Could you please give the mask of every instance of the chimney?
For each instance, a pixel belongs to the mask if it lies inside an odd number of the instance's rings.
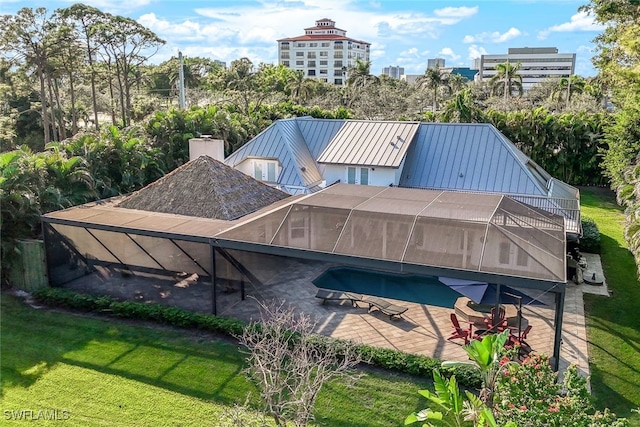
[[[212,139],[211,135],[202,135],[198,138],[193,138],[189,139],[189,156],[191,161],[203,155],[205,155],[221,162],[224,161],[224,141],[221,139]]]

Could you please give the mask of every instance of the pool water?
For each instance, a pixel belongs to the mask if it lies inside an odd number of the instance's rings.
[[[421,276],[410,274],[402,274],[371,270],[366,270],[349,267],[332,267],[312,281],[319,288],[351,292],[435,306],[454,308],[455,301],[462,295],[438,281],[437,277]]]

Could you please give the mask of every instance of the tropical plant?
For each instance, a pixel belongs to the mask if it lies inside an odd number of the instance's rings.
[[[436,65],[434,68],[427,68],[424,75],[420,76],[416,82],[417,86],[421,89],[426,89],[432,92],[432,112],[435,113],[438,107],[437,99],[439,91],[444,90],[448,93],[452,93],[452,88],[449,80],[450,74],[443,71]]]
[[[464,365],[469,365],[474,366],[479,370],[482,380],[482,388],[479,395],[480,399],[489,409],[493,409],[496,382],[500,373],[502,354],[510,332],[508,329],[502,333],[485,335],[481,340],[473,340],[467,345],[463,347],[472,362],[446,361],[442,363],[442,367],[454,367]]]
[[[465,390],[467,400],[463,400],[455,376],[449,379],[443,378],[438,370],[434,370],[433,374],[435,394],[427,390],[418,390],[420,394],[438,407],[442,411],[435,411],[429,408],[410,414],[405,420],[405,425],[413,424],[417,422],[423,422],[422,426],[431,426],[438,425],[460,427],[471,425],[496,427],[496,422],[490,409],[476,396],[470,392]]]
[[[523,93],[522,77],[519,73],[521,65],[520,61],[514,65],[509,62],[496,64],[495,68],[496,74],[492,76],[489,82],[493,94],[502,94],[506,100],[511,96],[512,98],[514,90],[521,97]]]
[[[602,412],[596,412],[593,407],[592,400],[586,385],[586,379],[580,375],[576,366],[572,365],[564,372],[562,380],[558,381],[558,373],[552,370],[547,355],[533,355],[521,364],[506,363],[501,367],[497,383],[494,408],[496,419],[499,423],[513,422],[520,427],[543,427],[588,426],[595,427],[614,426],[619,427],[628,425],[625,419],[619,419],[607,409]]]
[[[476,123],[480,123],[485,121],[484,114],[482,110],[473,97],[471,90],[467,88],[460,91],[447,103],[443,109],[441,118],[443,122]]]
[[[558,80],[555,88],[551,95],[552,99],[559,103],[564,102],[568,108],[571,99],[574,95],[583,93],[587,85],[586,80],[580,76],[576,75],[573,75],[569,77],[563,77]]]

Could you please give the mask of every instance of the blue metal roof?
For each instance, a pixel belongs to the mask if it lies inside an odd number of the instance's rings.
[[[249,158],[271,158],[280,160],[281,169],[277,183],[286,186],[307,187],[320,183],[323,178],[299,128],[295,119],[285,119],[277,121],[231,155],[223,161],[232,168]]]
[[[422,123],[414,142],[408,150],[399,185],[403,187],[445,189],[547,196],[547,190],[543,181],[534,175],[526,164],[531,160],[490,124],[462,124]]]
[[[417,126],[417,131],[407,149],[399,186],[404,187],[458,190],[549,197],[551,176],[522,152],[491,124],[428,123],[415,124],[407,122],[407,126]],[[321,155],[349,124],[357,121],[334,119],[315,119],[308,116],[277,121],[226,159],[225,163],[233,167],[250,157],[279,159],[282,169],[277,181],[280,186],[306,188],[305,192],[313,192],[322,180],[325,165],[317,161]],[[571,197],[573,187],[564,184],[565,191],[559,191],[560,184],[550,188],[566,197]]]

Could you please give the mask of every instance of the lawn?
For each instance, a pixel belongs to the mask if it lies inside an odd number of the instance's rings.
[[[626,245],[623,235],[624,215],[622,211],[616,204],[613,195],[600,191],[583,189],[581,193],[582,214],[594,218],[599,228],[602,240],[602,249],[601,258],[607,283],[612,293],[611,298],[606,298],[585,294],[585,306],[591,375],[592,390],[599,408],[609,407],[620,416],[629,418],[633,425],[640,425],[640,415],[630,410],[640,407],[640,314],[640,285],[634,260]]]
[[[245,378],[243,356],[234,343],[219,341],[206,334],[195,334],[164,328],[132,325],[112,319],[103,319],[30,308],[13,297],[3,294],[1,304],[0,346],[1,356],[0,424],[7,425],[11,416],[27,409],[34,412],[27,417],[36,417],[45,410],[59,418],[70,418],[63,425],[96,426],[151,426],[230,425],[223,422],[223,414],[236,403],[242,404],[250,392],[253,397],[250,402],[254,407],[258,404],[257,389]],[[352,387],[337,383],[329,384],[320,395],[316,413],[318,426],[385,426],[402,425],[405,416],[425,405],[417,390],[429,386],[425,380],[367,371]],[[54,425],[60,425],[60,421],[49,421]],[[24,425],[24,420],[14,424]]]

